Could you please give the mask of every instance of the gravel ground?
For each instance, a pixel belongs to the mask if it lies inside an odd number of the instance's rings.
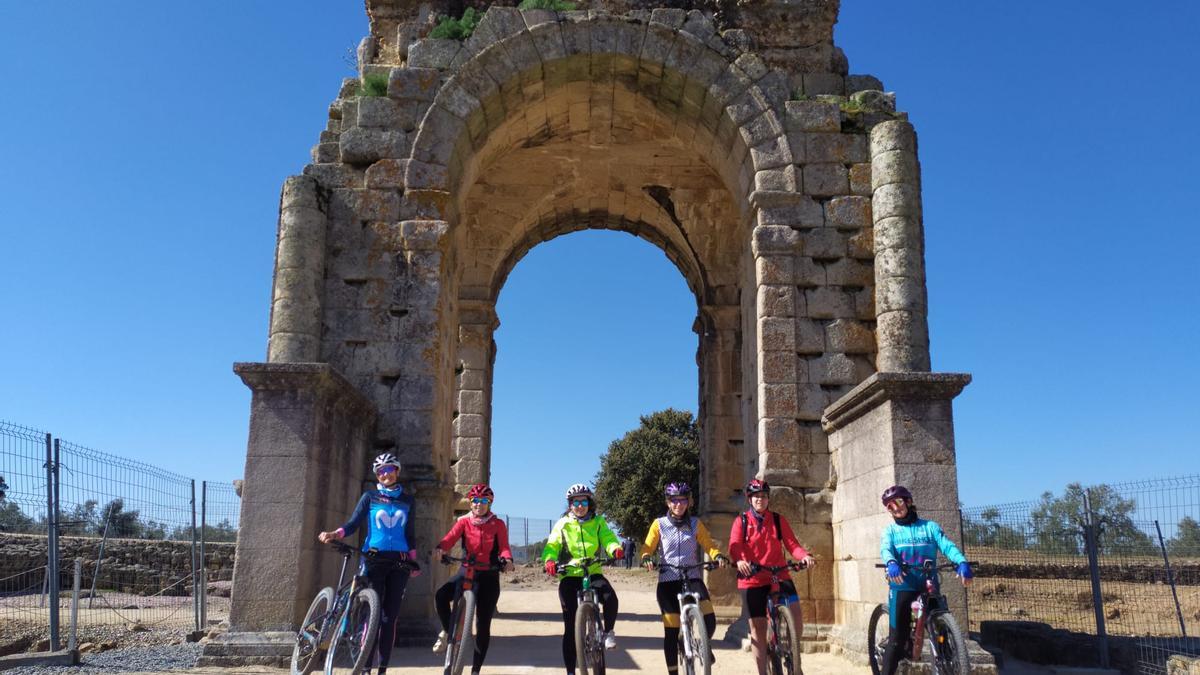
[[[193,668],[203,647],[198,643],[158,646],[147,646],[120,648],[96,654],[83,654],[80,666],[19,667],[5,671],[6,675],[110,675],[122,673],[179,671]]]

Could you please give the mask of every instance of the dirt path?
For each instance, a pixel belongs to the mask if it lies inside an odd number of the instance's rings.
[[[493,624],[493,641],[482,673],[500,675],[560,675],[564,672],[561,655],[561,619],[556,590],[543,584],[521,584],[529,589],[506,585],[501,596],[500,611]],[[621,613],[617,625],[618,649],[608,652],[607,664],[611,673],[666,673],[662,650],[662,627],[651,584],[615,574],[613,581],[619,595]],[[441,657],[426,648],[396,649],[388,675],[433,675],[441,673]],[[752,656],[719,639],[715,644],[716,662],[713,671],[714,675],[753,675],[755,669]],[[803,668],[806,675],[855,675],[869,673],[869,669],[857,667],[839,658],[824,653],[804,656]],[[234,671],[219,669],[196,669],[190,672],[196,675],[222,675]],[[240,668],[235,672],[280,673],[278,670]],[[717,638],[723,637],[727,626],[718,626]]]

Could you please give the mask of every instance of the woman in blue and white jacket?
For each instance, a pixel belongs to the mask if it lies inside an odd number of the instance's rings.
[[[883,672],[887,675],[894,675],[904,646],[910,640],[911,604],[924,589],[927,577],[922,567],[925,560],[935,561],[939,551],[957,566],[957,573],[965,587],[969,584],[973,575],[964,555],[945,534],[938,522],[918,518],[911,493],[905,486],[895,485],[884,491],[881,501],[895,521],[882,532],[880,556],[886,567],[886,573],[889,583],[889,608],[890,628],[888,644],[884,655]],[[937,570],[933,569],[932,578],[936,588],[939,582]],[[901,563],[908,565],[907,571],[903,570]]]

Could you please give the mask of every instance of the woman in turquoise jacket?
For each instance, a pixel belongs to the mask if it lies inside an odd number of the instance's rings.
[[[890,631],[883,666],[884,675],[894,675],[901,655],[910,638],[911,604],[924,589],[928,577],[922,567],[925,560],[936,561],[939,551],[955,564],[964,586],[969,584],[973,575],[964,555],[944,533],[940,525],[934,521],[918,518],[911,492],[904,486],[896,485],[884,491],[881,501],[895,521],[882,532],[880,556],[886,567],[886,573],[889,583],[889,607]],[[939,582],[936,567],[931,574],[936,589]],[[907,570],[903,569],[901,562],[909,566]]]

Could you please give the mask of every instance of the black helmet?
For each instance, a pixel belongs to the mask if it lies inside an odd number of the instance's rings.
[[[905,487],[901,485],[895,485],[886,489],[883,493],[881,499],[884,507],[890,502],[898,498],[902,498],[909,502],[913,500],[911,492]]]

